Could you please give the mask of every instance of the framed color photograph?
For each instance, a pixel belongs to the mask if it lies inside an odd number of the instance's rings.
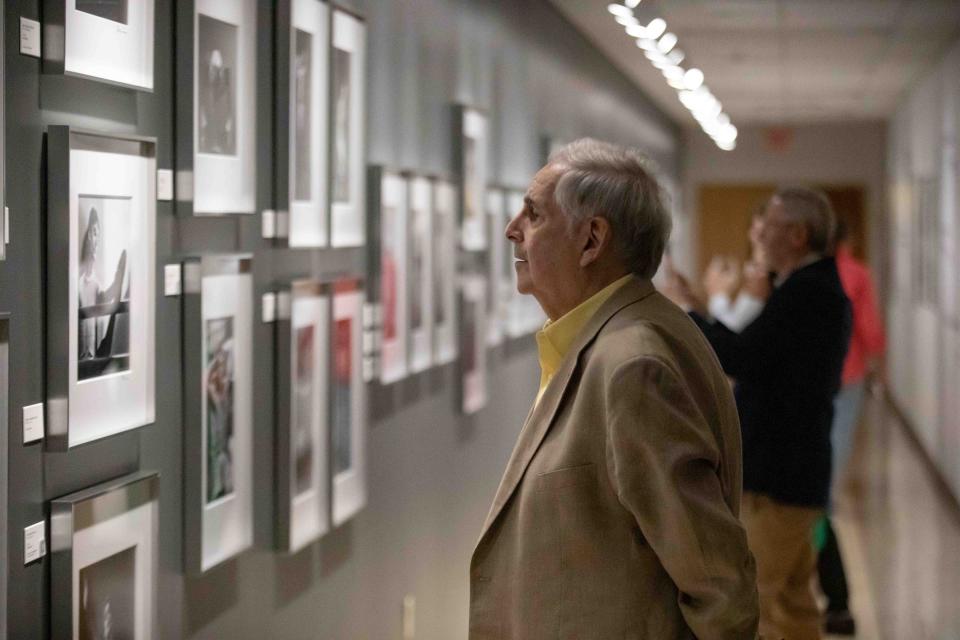
[[[409,303],[408,307],[409,335],[409,349],[408,360],[411,372],[420,372],[430,367],[432,363],[432,351],[434,306],[433,295],[433,222],[434,216],[432,204],[433,192],[431,181],[424,177],[415,177],[410,181],[409,196],[409,242],[408,261]]]
[[[43,43],[44,71],[48,73],[59,73],[101,81],[140,90],[153,91],[154,84],[154,0],[45,0]]]
[[[203,572],[249,548],[253,540],[253,340],[253,283],[249,256],[211,255],[185,261],[183,267],[184,413],[185,524],[189,543],[185,547],[186,568],[193,573]]]
[[[154,422],[155,412],[155,281],[156,141],[152,139],[83,132],[58,125],[48,128],[47,295],[47,445],[54,450],[63,450]]]
[[[0,312],[0,575],[6,576],[9,567],[8,558],[8,536],[7,532],[9,495],[8,472],[9,440],[8,434],[9,388],[9,340],[10,318],[9,314]],[[6,601],[8,590],[8,579],[0,580],[0,628],[7,629],[7,608]]]
[[[485,211],[487,216],[490,242],[487,254],[488,279],[487,306],[487,322],[486,343],[490,346],[500,345],[503,340],[506,309],[509,299],[504,290],[509,284],[504,283],[502,275],[505,262],[505,253],[509,251],[512,269],[512,247],[507,247],[508,242],[504,236],[504,231],[506,224],[506,204],[504,190],[492,188],[487,190]]]
[[[509,247],[508,255],[504,257],[503,273],[504,279],[509,278],[509,290],[505,295],[508,299],[507,306],[506,333],[511,338],[521,337],[527,333],[527,324],[525,310],[528,305],[527,298],[533,298],[519,293],[517,289],[517,276],[513,253],[512,242]],[[507,209],[511,218],[524,208],[524,193],[519,191],[511,191],[506,195]]]
[[[339,526],[351,518],[366,505],[367,497],[366,464],[366,403],[362,372],[362,311],[364,294],[359,280],[346,279],[335,282],[333,286],[333,318],[331,330],[331,345],[330,416],[332,451],[332,520],[334,526]]]
[[[366,26],[362,20],[340,9],[334,9],[332,21],[332,41],[330,65],[330,97],[332,141],[331,146],[331,246],[336,247],[362,246],[365,242],[364,202],[365,192],[365,133],[364,129],[365,117],[365,66]]]
[[[159,475],[154,472],[138,472],[51,501],[50,534],[51,564],[51,617],[52,637],[79,640],[107,638],[123,638],[133,640],[150,640],[157,637],[158,534],[159,520]]]
[[[485,215],[487,180],[487,164],[489,144],[489,137],[487,117],[479,110],[467,107],[457,106],[457,120],[459,127],[458,146],[455,153],[461,190],[460,212],[461,234],[461,246],[468,251],[479,251],[487,248],[487,224]]]
[[[256,106],[256,2],[252,0],[225,2],[218,0],[184,0],[178,3],[178,48],[176,56],[178,87],[187,87],[178,96],[178,153],[177,199],[182,212],[197,215],[221,215],[237,213],[254,213],[256,209],[256,166],[255,149],[257,117]]]
[[[288,65],[289,89],[286,93],[286,101],[280,101],[289,118],[280,126],[280,131],[288,131],[289,148],[287,170],[289,221],[288,245],[292,247],[314,247],[326,245],[328,240],[328,137],[329,133],[328,88],[330,21],[329,5],[319,0],[290,0],[291,15],[288,27],[289,51]]]
[[[457,283],[456,279],[457,269],[457,189],[452,183],[437,179],[433,184],[433,201],[434,205],[433,226],[432,268],[433,314],[433,363],[437,365],[452,362],[457,356],[456,317]]]
[[[460,355],[461,409],[464,414],[473,414],[487,405],[486,343],[487,287],[486,276],[475,274],[466,274],[461,277],[461,329],[460,334],[461,350]]]
[[[5,195],[5,178],[6,174],[5,157],[5,125],[0,130],[0,261],[5,260],[7,239],[6,227],[8,226]],[[5,117],[5,69],[4,56],[0,56],[0,122],[6,122]],[[4,42],[4,24],[3,11],[0,11],[0,47]],[[0,623],[5,622],[0,619]]]
[[[281,293],[280,320],[276,323],[278,404],[277,455],[276,459],[278,498],[277,538],[279,549],[292,553],[315,541],[329,529],[328,421],[329,417],[328,388],[330,302],[325,287],[317,281],[301,280],[292,283],[290,291]]]
[[[379,266],[380,298],[382,313],[382,323],[380,377],[382,383],[389,384],[404,378],[407,374],[408,306],[407,250],[408,244],[408,180],[398,174],[383,171],[380,175],[379,207],[380,241]]]

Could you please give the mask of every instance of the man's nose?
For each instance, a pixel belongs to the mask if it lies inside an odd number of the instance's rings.
[[[517,243],[521,242],[521,236],[519,230],[519,214],[518,214],[510,220],[506,226],[504,232],[505,238],[512,242]]]

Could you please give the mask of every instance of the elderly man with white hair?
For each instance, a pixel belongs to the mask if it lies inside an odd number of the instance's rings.
[[[754,562],[738,517],[741,492],[741,446],[739,422],[729,386],[710,347],[696,326],[679,308],[658,293],[650,281],[661,260],[672,227],[658,185],[643,157],[637,152],[588,139],[572,143],[555,154],[535,176],[520,210],[506,227],[506,237],[514,243],[519,292],[534,295],[549,319],[537,336],[541,369],[540,388],[510,459],[471,559],[470,639],[736,639],[756,637],[758,609]]]

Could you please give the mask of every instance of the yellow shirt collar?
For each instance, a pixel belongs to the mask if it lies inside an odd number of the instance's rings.
[[[607,286],[555,321],[547,320],[543,328],[536,333],[541,371],[541,380],[537,398],[538,403],[544,391],[580,332],[600,307],[624,284],[633,276],[628,274]]]

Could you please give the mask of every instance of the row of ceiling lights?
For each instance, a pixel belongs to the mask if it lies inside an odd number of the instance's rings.
[[[614,3],[608,5],[608,10],[625,29],[628,35],[636,39],[637,46],[644,51],[644,55],[663,75],[670,86],[677,90],[680,101],[691,113],[703,129],[721,149],[732,150],[736,147],[737,130],[724,111],[720,102],[705,85],[703,72],[696,68],[684,69],[681,65],[686,55],[677,47],[678,39],[676,35],[667,31],[666,21],[657,17],[644,26],[635,16],[633,10],[642,0],[624,0],[624,4]]]

